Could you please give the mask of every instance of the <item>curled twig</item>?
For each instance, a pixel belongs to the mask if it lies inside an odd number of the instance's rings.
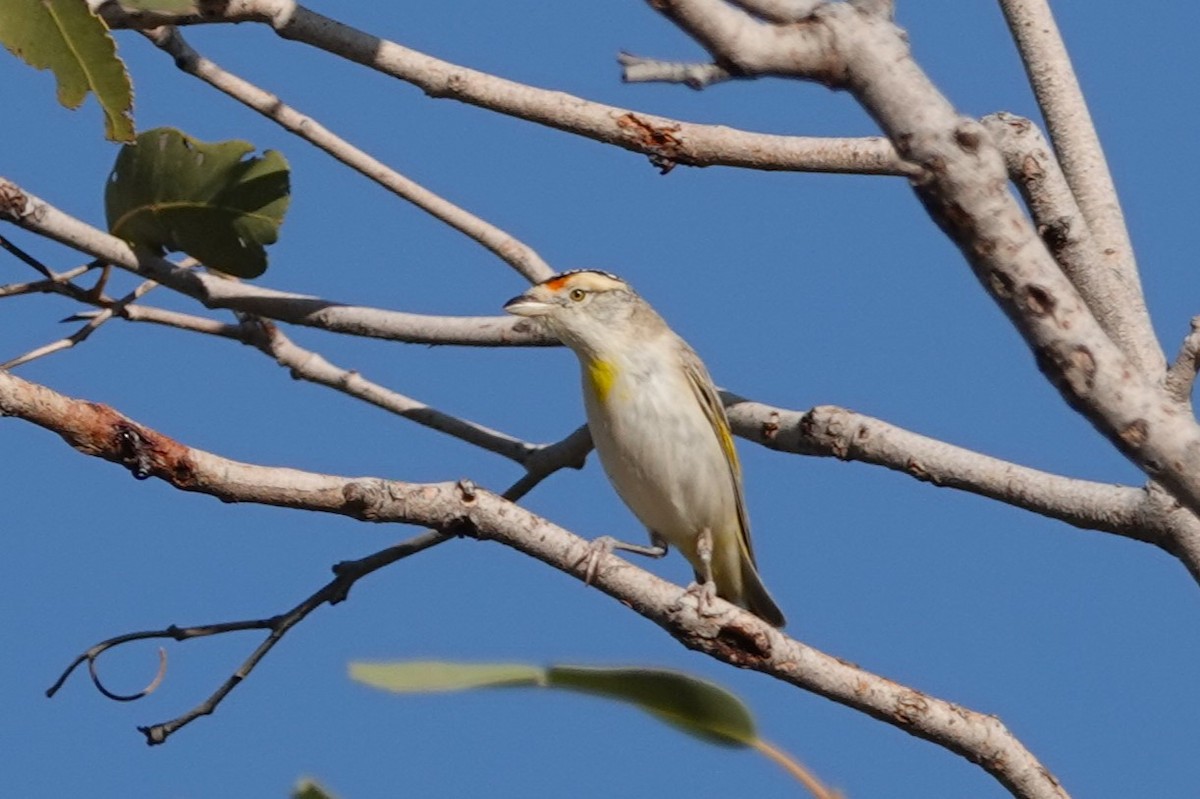
[[[104,687],[95,669],[95,660],[107,650],[132,641],[167,638],[182,641],[247,630],[269,630],[269,634],[228,678],[207,698],[186,712],[168,721],[139,727],[149,745],[162,744],[175,732],[201,716],[212,714],[228,694],[251,674],[260,662],[288,632],[323,604],[335,605],[347,599],[350,589],[362,578],[400,560],[452,539],[453,535],[434,530],[426,530],[408,540],[360,559],[340,562],[332,566],[333,578],[289,610],[270,617],[186,627],[171,625],[166,628],[128,633],[102,641],[78,656],[47,691],[47,697],[53,697],[79,665],[86,662],[94,684],[102,695],[115,701],[133,701],[153,692],[165,678],[166,652],[160,649],[160,670],[150,684],[140,692],[130,695],[117,694]],[[527,473],[504,493],[505,498],[516,501],[553,472],[565,467],[580,468],[592,444],[584,425],[559,442],[537,448],[527,463]],[[473,493],[475,484],[465,479],[459,482],[465,494],[467,485]],[[141,437],[131,432],[130,438],[140,443]]]
[[[111,700],[124,702],[138,700],[154,692],[164,679],[167,666],[167,654],[165,648],[159,646],[159,667],[154,677],[146,687],[133,694],[118,694],[107,689],[103,684],[96,669],[96,657],[89,657],[87,661],[89,673],[94,685],[100,693]]]
[[[159,667],[154,677],[144,688],[133,694],[119,694],[108,689],[103,683],[96,669],[96,663],[100,655],[112,648],[131,641],[163,636],[157,635],[156,631],[149,633],[141,632],[117,636],[98,643],[80,655],[64,670],[56,681],[46,692],[46,697],[51,698],[58,692],[75,669],[86,662],[92,682],[100,693],[111,700],[125,702],[137,700],[154,692],[161,684],[165,676],[167,664],[167,655],[165,649],[159,647]]]

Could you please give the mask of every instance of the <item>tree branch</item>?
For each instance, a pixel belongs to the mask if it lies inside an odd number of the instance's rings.
[[[495,430],[443,412],[364,378],[360,373],[335,366],[319,354],[296,345],[275,324],[258,319],[246,325],[246,341],[274,359],[279,365],[289,369],[293,377],[329,387],[418,423],[524,465],[539,447]]]
[[[151,280],[143,282],[131,292],[121,299],[108,302],[102,310],[91,316],[85,325],[69,336],[62,338],[0,364],[0,371],[10,370],[41,357],[72,348],[90,337],[93,332],[109,320],[122,309],[146,294],[159,284]],[[69,282],[61,279],[50,283],[60,288]]]
[[[1162,392],[1158,380],[1147,376],[1109,339],[1076,290],[1051,257],[1008,189],[1001,157],[979,122],[959,116],[911,57],[903,31],[879,16],[864,14],[843,3],[826,3],[805,24],[770,26],[716,0],[653,0],[652,4],[698,40],[718,60],[745,74],[794,76],[850,90],[893,141],[902,157],[922,166],[926,173],[912,185],[928,212],[965,255],[977,277],[1025,338],[1040,368],[1065,399],[1154,481],[1161,482],[1194,512],[1200,511],[1200,426]],[[1177,548],[1194,574],[1200,572],[1200,538],[1188,534],[1177,541]]]
[[[545,447],[529,443],[470,421],[446,413],[366,379],[358,372],[337,367],[316,352],[299,347],[272,322],[245,314],[241,324],[231,324],[133,303],[147,285],[157,285],[148,280],[142,287],[116,303],[92,296],[66,282],[67,294],[82,301],[100,306],[103,310],[76,314],[67,320],[87,319],[89,326],[98,325],[115,316],[130,321],[149,322],[230,339],[252,346],[288,370],[294,378],[325,386],[524,465]]]
[[[1162,379],[1165,366],[1165,357],[1152,329],[1139,280],[1135,256],[1113,181],[1086,102],[1047,0],[999,0],[1012,33],[1067,180],[1098,246],[1099,258],[1092,268],[1110,274],[1113,283],[1121,288],[1122,302],[1127,302],[1130,319],[1137,322],[1137,340],[1117,343],[1133,346],[1125,352],[1152,380]]]
[[[698,90],[710,85],[730,80],[735,77],[722,67],[712,63],[693,63],[664,61],[642,57],[623,52],[618,55],[618,62],[622,67],[622,80],[627,83],[656,82],[681,83]]]
[[[152,746],[164,743],[172,734],[200,717],[212,714],[226,697],[251,674],[264,657],[297,625],[324,603],[335,605],[347,598],[349,590],[361,578],[401,559],[448,540],[448,537],[434,531],[426,531],[406,541],[362,559],[338,563],[333,568],[334,578],[288,611],[271,617],[184,627],[173,625],[161,629],[141,631],[119,635],[96,644],[75,658],[46,693],[47,697],[53,697],[77,667],[86,662],[98,689],[107,697],[124,700],[141,698],[153,689],[148,689],[129,697],[116,697],[103,687],[96,676],[95,665],[99,657],[114,647],[135,641],[158,639],[168,639],[179,642],[234,632],[258,630],[268,630],[269,634],[238,668],[206,699],[185,713],[171,720],[137,728],[145,735],[147,744]],[[162,678],[161,669],[155,684]]]
[[[7,221],[156,282],[195,299],[209,308],[225,308],[334,332],[417,343],[480,346],[556,346],[558,342],[528,324],[528,320],[505,317],[455,317],[423,315],[341,304],[319,298],[273,290],[197,271],[180,268],[161,258],[133,250],[126,242],[70,216],[0,176],[0,220]]]
[[[184,72],[202,80],[329,154],[341,162],[480,244],[514,268],[532,283],[546,279],[556,272],[533,249],[506,232],[427,189],[336,135],[316,121],[282,102],[280,98],[225,70],[193,49],[174,28],[161,28],[143,32],[158,48],[173,57],[175,65]]]
[[[1200,370],[1200,316],[1192,318],[1190,332],[1185,338],[1176,357],[1167,374],[1164,383],[1167,392],[1177,403],[1191,409],[1192,395],[1198,370]]]
[[[825,0],[729,0],[735,5],[758,18],[769,22],[786,24],[800,21],[811,15]]]
[[[161,26],[253,21],[270,25],[279,36],[313,46],[412,84],[433,98],[448,98],[616,146],[650,157],[655,164],[720,165],[767,170],[894,175],[908,175],[912,172],[883,138],[850,139],[796,137],[747,132],[722,126],[694,124],[594,102],[562,92],[537,88],[443,61],[347,26],[287,0],[233,0],[227,3],[202,4],[200,13],[178,14],[125,11],[116,3],[91,0],[111,27],[143,29]]]
[[[1153,331],[1136,274],[1131,284],[1126,274],[1111,268],[1080,209],[1057,160],[1036,125],[1024,118],[1000,112],[984,118],[982,122],[992,135],[1005,158],[1005,163],[1036,223],[1043,242],[1076,288],[1106,333],[1145,373],[1152,376],[1159,368],[1163,355]]]
[[[1149,515],[1149,497],[1144,489],[1064,477],[1005,461],[899,428],[884,421],[835,406],[818,406],[804,412],[777,408],[727,393],[723,396],[733,431],[746,439],[778,451],[879,465],[940,487],[953,488],[995,500],[1082,528],[1110,533],[1159,546],[1173,553],[1173,522]]]
[[[416,524],[432,528],[444,536],[463,536],[502,543],[583,581],[592,549],[587,541],[469,482],[416,484],[372,478],[349,478],[235,462],[182,444],[126,418],[105,405],[72,399],[7,373],[0,373],[0,412],[21,418],[55,432],[84,454],[123,464],[138,477],[157,477],[182,490],[204,493],[229,502],[248,502],[339,514],[370,522]],[[1054,778],[994,716],[984,715],[893,682],[793,640],[756,617],[718,598],[703,613],[694,595],[615,556],[607,554],[592,577],[592,584],[666,630],[684,645],[735,666],[754,669],[870,715],[976,762],[1022,798],[1066,797]]]

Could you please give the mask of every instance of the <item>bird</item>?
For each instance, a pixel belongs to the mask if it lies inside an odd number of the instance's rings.
[[[611,273],[587,268],[556,274],[504,304],[505,312],[533,320],[575,353],[580,363],[584,404],[592,439],[602,465],[617,494],[647,530],[652,546],[633,545],[605,536],[597,540],[587,574],[590,578],[600,551],[624,550],[660,558],[674,545],[693,566],[702,603],[714,593],[776,627],[783,627],[786,619],[759,577],[752,546],[739,462],[725,410],[712,379],[698,355],[628,283]]]

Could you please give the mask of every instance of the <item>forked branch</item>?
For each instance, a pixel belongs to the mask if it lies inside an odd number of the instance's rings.
[[[978,121],[960,116],[913,59],[903,32],[883,16],[862,13],[849,3],[823,3],[803,25],[768,25],[719,0],[655,0],[651,3],[709,51],[717,63],[730,64],[741,74],[788,76],[815,81],[851,92],[882,127],[902,156],[925,170],[912,186],[934,220],[957,245],[983,285],[1025,338],[1042,371],[1071,406],[1083,414],[1125,455],[1155,481],[1162,484],[1193,512],[1200,512],[1200,426],[1167,397],[1152,364],[1145,373],[1110,338],[1050,254],[1007,187],[1003,159]],[[1200,569],[1200,538],[1184,532],[1175,545],[1194,574]]]

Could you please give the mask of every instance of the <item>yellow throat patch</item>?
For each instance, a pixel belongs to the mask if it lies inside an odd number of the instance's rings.
[[[610,361],[592,360],[587,363],[586,370],[588,382],[597,399],[602,403],[606,401],[612,389],[616,379],[616,368]]]

